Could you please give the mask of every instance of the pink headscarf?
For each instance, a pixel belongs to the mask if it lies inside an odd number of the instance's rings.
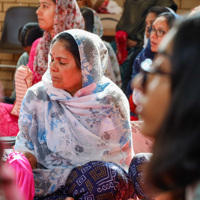
[[[65,30],[76,28],[80,29],[84,29],[84,20],[81,13],[77,3],[76,0],[56,0],[56,6],[54,20],[54,26],[53,24],[54,30],[54,36],[60,32],[64,31]],[[36,49],[33,66],[33,69],[35,72],[33,79],[40,81],[42,76],[47,69],[48,63],[48,55],[50,44],[52,39],[50,33],[46,31],[45,31],[42,38],[39,43]]]

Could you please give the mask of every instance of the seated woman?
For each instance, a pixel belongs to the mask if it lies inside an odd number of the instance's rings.
[[[80,9],[82,14],[85,21],[85,30],[96,34],[100,37],[104,36],[103,35],[103,25],[102,25],[100,17],[98,15],[95,10],[94,10],[90,8],[86,7]],[[106,46],[108,50],[109,57],[107,67],[105,74],[105,76],[109,78],[114,82],[120,87],[121,87],[122,83],[119,65],[116,55],[114,51],[109,42],[103,41]]]
[[[149,40],[147,45],[136,58],[133,65],[132,77],[132,81],[133,79],[139,72],[141,64],[141,62],[148,58],[148,59],[152,60],[156,54],[160,43],[166,34],[170,29],[172,27],[175,20],[175,15],[169,12],[166,13],[163,13],[159,15],[158,16],[154,22],[152,26],[152,30],[150,36],[150,40]],[[134,97],[139,95],[135,92],[133,96],[130,95],[133,93],[133,87],[131,87],[131,80],[127,88],[127,97],[128,97],[130,102],[132,102]],[[135,106],[133,106],[132,113],[135,113]]]
[[[145,27],[144,42],[144,47],[146,47],[149,37],[150,39],[150,34],[152,29],[152,25],[155,20],[156,20],[157,16],[161,14],[161,13],[168,12],[169,12],[169,8],[165,7],[158,6],[155,6],[151,7],[148,11],[147,15],[145,19]]]
[[[39,6],[36,12],[38,17],[38,21],[40,28],[44,30],[42,38],[37,39],[33,44],[31,48],[29,59],[27,66],[21,65],[16,72],[17,77],[16,75],[15,79],[18,84],[16,86],[16,100],[14,106],[8,107],[0,103],[0,116],[7,116],[0,119],[0,136],[16,136],[18,132],[18,122],[17,124],[20,109],[23,98],[28,88],[34,84],[40,81],[43,75],[47,69],[48,61],[48,54],[51,41],[55,35],[62,31],[73,28],[77,28],[84,29],[84,20],[82,16],[79,8],[75,0],[47,0],[39,2]]]
[[[83,199],[93,195],[99,198],[106,195],[112,199],[128,199],[134,195],[133,188],[126,174],[128,167],[133,156],[132,136],[131,131],[128,102],[125,96],[118,86],[103,75],[107,66],[108,54],[107,48],[102,41],[97,35],[78,29],[72,29],[56,35],[51,44],[48,69],[43,76],[42,81],[28,89],[21,107],[19,122],[19,131],[14,149],[19,152],[22,152],[29,160],[33,170],[35,185],[35,194],[37,198],[45,199],[45,195],[55,195],[56,190],[60,187],[58,194],[62,196],[72,196],[75,198]],[[85,173],[91,169],[91,173]]]
[[[8,97],[4,97],[4,103],[0,103],[0,115],[3,116],[0,120],[0,136],[16,136],[19,130],[18,127],[18,114],[17,116],[12,112],[13,110],[13,104],[16,98],[15,81],[15,77],[14,79],[14,89],[10,98]],[[35,40],[42,36],[43,32],[43,31],[39,26],[39,24],[34,22],[30,22],[30,23],[25,24],[20,31],[19,36],[19,40],[21,43],[25,51],[20,57],[17,63],[16,70],[17,72],[18,67],[22,65],[27,65],[29,57],[30,50],[32,45]],[[21,96],[21,93],[17,94]]]
[[[199,200],[200,196],[200,160],[198,152],[200,151],[200,139],[199,135],[200,131],[199,121],[200,115],[200,108],[199,104],[200,98],[199,92],[200,88],[200,72],[199,63],[200,41],[199,35],[200,33],[200,15],[195,16],[183,21],[169,32],[159,48],[157,57],[154,61],[152,66],[142,67],[141,73],[136,77],[134,86],[142,92],[140,105],[141,111],[144,121],[142,128],[143,134],[154,137],[155,139],[153,154],[146,172],[147,178],[146,184],[151,184],[157,192],[169,191],[174,195],[173,199]]]
[[[32,22],[30,22],[26,24],[20,29],[19,38],[20,43],[21,41],[22,46],[25,51],[20,57],[17,63],[16,70],[22,65],[27,65],[29,58],[31,48],[34,41],[39,38],[42,37],[43,33],[43,30],[40,28],[38,23]],[[11,99],[15,100],[16,98],[16,93],[15,88],[13,92],[12,91]],[[14,89],[15,87],[15,81],[14,83]]]

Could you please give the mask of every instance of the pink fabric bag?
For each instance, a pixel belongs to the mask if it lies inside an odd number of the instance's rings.
[[[33,77],[33,73],[31,71],[28,66],[21,65],[17,70],[15,74],[15,79],[16,95],[16,99],[13,107],[11,111],[11,114],[18,116],[19,116],[21,104],[28,88],[32,86]]]
[[[30,164],[27,158],[21,153],[17,152],[12,152],[7,159],[6,163],[9,163],[13,168],[15,172],[16,178],[16,184],[18,188],[20,193],[24,198],[26,200],[33,200],[35,192],[34,181],[34,179],[32,169]]]

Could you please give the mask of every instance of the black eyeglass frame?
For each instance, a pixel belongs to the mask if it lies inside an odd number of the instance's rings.
[[[151,32],[151,34],[155,32],[157,37],[163,37],[166,33],[166,31],[162,30],[156,29],[152,27]],[[158,34],[158,30],[159,31],[163,32],[160,34]]]
[[[171,73],[169,72],[165,72],[160,70],[160,69],[153,67],[152,66],[152,62],[153,64],[152,60],[147,58],[147,59],[144,60],[141,64],[140,73],[144,75],[143,76],[141,84],[144,89],[146,87],[147,77],[148,74],[158,74],[164,76],[171,76]]]

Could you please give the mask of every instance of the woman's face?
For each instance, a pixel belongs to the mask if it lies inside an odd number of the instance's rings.
[[[142,117],[144,121],[142,128],[142,133],[148,136],[155,137],[155,134],[162,123],[168,109],[169,103],[171,99],[171,64],[168,56],[166,55],[171,55],[171,47],[172,43],[170,41],[164,49],[164,53],[159,53],[154,60],[152,66],[154,72],[142,72],[137,75],[134,81],[134,87],[141,91],[141,97],[140,102],[136,109],[138,114]],[[146,82],[144,78],[146,74]]]
[[[168,25],[165,17],[161,16],[162,17],[158,17],[154,22],[152,26],[152,30],[150,35],[151,49],[152,52],[156,52],[158,51],[158,47],[163,38],[169,30],[169,26]]]
[[[156,14],[153,12],[152,12],[148,13],[148,14],[145,21],[145,34],[147,39],[149,39],[150,35],[150,30],[152,26],[152,25],[156,18]]]
[[[38,20],[40,28],[41,28],[46,31],[50,32],[50,35],[53,31],[54,17],[56,5],[52,0],[39,0],[39,7],[36,12],[37,16],[38,16]]]
[[[50,50],[51,61],[50,64],[50,71],[52,83],[55,88],[63,89],[67,91],[73,96],[78,90],[82,88],[82,74],[81,70],[77,65],[75,60],[71,52],[65,49],[65,48],[62,42],[58,41],[56,41],[52,46]]]

